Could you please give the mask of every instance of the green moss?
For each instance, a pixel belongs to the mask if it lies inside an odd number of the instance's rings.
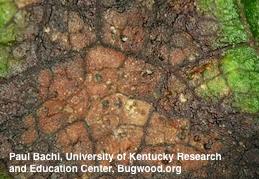
[[[16,13],[16,8],[15,4],[11,1],[3,1],[1,2],[0,3],[0,43],[2,44],[6,44],[11,42],[15,40],[16,31],[15,26],[16,25],[12,22],[11,21],[14,17]]]
[[[199,87],[197,91],[199,95],[203,97],[208,98],[215,100],[220,99],[225,96],[229,95],[231,90],[232,96],[232,105],[240,110],[240,111],[254,113],[259,111],[259,58],[256,53],[255,49],[248,47],[242,47],[229,50],[225,53],[219,64],[222,74],[218,75],[215,71],[219,71],[217,65],[213,65],[209,68],[206,69],[203,73],[204,79],[208,76],[211,78],[207,78],[206,82]]]
[[[203,79],[205,82],[197,88],[198,94],[203,97],[217,100],[227,95],[231,94],[231,102],[233,106],[244,112],[248,112],[252,113],[259,112],[259,59],[255,50],[247,46],[238,48],[235,48],[235,45],[244,42],[248,42],[248,37],[240,18],[238,7],[237,5],[238,1],[234,0],[197,0],[197,5],[199,12],[217,18],[220,29],[218,36],[217,42],[214,42],[214,47],[220,47],[226,45],[233,45],[233,49],[228,50],[223,54],[223,58],[220,60],[219,65],[212,65],[203,72]],[[259,0],[241,0],[241,2],[244,6],[244,10],[247,21],[254,36],[257,40],[259,37]],[[219,71],[223,72],[219,76]]]
[[[1,163],[0,165],[0,179],[11,179],[11,178],[6,169]]]
[[[227,84],[224,78],[220,76],[217,76],[212,79],[199,86],[196,91],[196,93],[200,95],[202,97],[208,100],[210,99],[211,100],[216,102],[217,101],[221,98],[226,96],[230,93],[230,89]],[[209,70],[206,72],[209,73]]]
[[[16,7],[14,3],[10,0],[5,0],[7,1],[1,1],[0,4],[0,28],[3,28],[14,16],[16,12]]]
[[[242,0],[241,2],[243,3],[244,7],[245,14],[248,22],[250,26],[250,28],[254,36],[258,41],[259,37],[259,0]]]
[[[0,49],[0,76],[3,77],[9,74],[9,60],[10,52],[9,47],[12,46],[13,42],[15,42],[17,34],[18,29],[16,28],[18,27],[14,20],[17,10],[15,5],[13,1],[9,0],[0,0]]]
[[[210,96],[212,96],[218,99],[219,98],[226,96],[229,92],[229,87],[227,85],[225,80],[221,77],[215,77],[215,78],[207,83],[209,94],[210,92]]]
[[[217,47],[228,44],[236,44],[242,42],[244,42],[248,40],[247,34],[245,32],[244,27],[241,22],[240,19],[237,9],[237,7],[234,0],[198,0],[198,1],[197,5],[199,10],[203,13],[213,16],[219,21],[220,29],[218,41],[215,45]]]
[[[0,29],[0,42],[1,44],[5,44],[7,45],[15,41],[16,37],[16,29],[14,25],[15,24],[11,24],[7,26],[7,27]]]
[[[251,97],[251,94],[241,94],[235,93],[234,96],[233,102],[233,106],[239,109],[241,110],[239,111],[253,113],[258,113],[259,111],[259,96],[255,94]]]
[[[8,174],[2,173],[0,171],[0,179],[11,179],[11,178]]]
[[[242,71],[237,71],[239,70],[231,72],[227,75],[227,79],[232,90],[235,92],[248,93],[250,88],[251,88],[249,81],[246,80],[248,80],[247,77],[246,73]]]
[[[226,74],[232,71],[236,71],[234,70],[241,71],[257,71],[259,66],[258,57],[255,50],[253,48],[247,47],[241,47],[239,48],[235,48],[227,51],[224,55],[224,57],[222,61],[221,62],[220,67],[222,70],[224,74]]]
[[[259,112],[259,104],[258,106],[259,100],[258,96],[259,86],[259,71],[258,73],[259,58],[257,55],[255,50],[249,47],[241,47],[243,48],[238,48],[230,50],[227,52],[221,63],[221,67],[223,72],[226,76],[228,83],[234,94],[234,106],[239,107],[242,111],[251,112]]]

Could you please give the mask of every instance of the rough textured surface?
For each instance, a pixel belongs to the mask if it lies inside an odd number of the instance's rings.
[[[178,178],[258,178],[258,116],[259,108],[258,83],[258,30],[257,13],[258,1],[210,0],[132,0],[79,0],[75,1],[65,0],[60,1],[22,0],[10,1],[0,0],[0,174],[0,178],[9,177],[4,170],[12,164],[30,164],[34,161],[8,161],[8,153],[13,151],[18,153],[35,152],[72,152],[97,153],[106,152],[114,154],[134,152],[141,153],[175,153],[179,151],[187,153],[209,153],[220,152],[224,157],[221,162],[196,161],[174,161],[174,165],[182,165],[184,173]],[[119,173],[110,174],[100,173],[51,174],[47,173],[13,173],[11,177],[18,178],[168,178],[175,178],[174,174],[167,173],[141,174],[134,175]],[[167,161],[142,161],[133,163],[135,165],[169,165]],[[129,164],[129,161],[115,161],[110,164],[105,161],[86,163],[93,165],[103,164],[115,166],[121,163]],[[83,164],[79,161],[62,161],[61,164]],[[43,163],[49,165],[55,163],[47,161]]]
[[[246,15],[248,23],[249,23],[251,30],[254,36],[258,41],[259,38],[259,24],[258,20],[259,16],[259,2],[258,0],[254,0],[248,1],[242,0],[242,2],[244,6],[245,15]]]
[[[232,98],[233,106],[238,107],[240,111],[255,113],[259,112],[259,99],[257,94],[259,89],[258,82],[258,57],[254,49],[247,47],[243,47],[239,48],[236,48],[226,51],[222,59],[219,64],[215,63],[211,63],[205,70],[202,75],[205,82],[200,85],[197,89],[197,93],[202,96],[211,98],[215,100],[219,100],[224,97],[228,97]],[[197,78],[198,74],[193,74],[192,79]]]
[[[8,64],[9,58],[10,58],[8,53],[9,49],[8,48],[8,44],[13,43],[11,42],[15,41],[15,36],[16,32],[14,24],[9,24],[9,23],[14,16],[16,12],[16,8],[14,3],[7,1],[3,1],[5,2],[1,2],[0,9],[0,41],[1,45],[0,50],[1,57],[0,62],[0,76],[3,76],[7,74],[8,70]]]
[[[200,10],[206,14],[206,13],[211,15],[215,17],[219,22],[220,28],[219,38],[217,43],[215,45],[220,46],[228,44],[234,44],[242,42],[247,41],[247,35],[244,31],[244,25],[241,23],[240,16],[238,13],[238,9],[237,4],[235,0],[198,0],[198,6]]]
[[[35,65],[37,62],[36,50],[37,42],[35,41],[39,28],[39,24],[42,19],[42,9],[39,7],[32,7],[30,12],[20,8],[33,3],[39,2],[41,1],[28,1],[24,2],[20,1],[16,1],[2,0],[0,6],[0,52],[1,56],[0,61],[0,78],[10,77],[24,71],[30,67]]]
[[[218,40],[222,42],[226,41],[228,43],[238,45],[246,41],[248,42],[238,47],[231,47],[223,52],[219,58],[220,62],[216,62],[208,63],[200,67],[200,70],[194,69],[191,73],[192,79],[196,78],[201,78],[205,83],[200,84],[196,91],[199,95],[211,98],[217,100],[231,96],[229,100],[232,105],[233,106],[244,112],[259,113],[258,102],[258,67],[259,63],[258,59],[258,48],[257,44],[251,41],[257,41],[258,14],[256,10],[259,5],[259,1],[242,1],[243,5],[242,7],[240,3],[231,0],[225,1],[213,1],[201,0],[198,4],[200,10],[211,12],[213,3],[216,10],[214,15],[219,21],[221,25],[221,29],[223,36],[219,36]],[[245,29],[245,20],[249,24],[249,29]],[[248,37],[251,34],[255,37],[251,39],[249,43]],[[218,41],[214,43],[218,46]],[[238,4],[241,8],[238,9]],[[238,14],[239,11],[242,14]]]

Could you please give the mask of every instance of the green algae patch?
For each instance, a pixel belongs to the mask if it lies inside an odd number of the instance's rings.
[[[197,3],[198,10],[206,15],[215,17],[218,21],[221,30],[218,33],[218,40],[214,44],[215,47],[220,47],[226,45],[233,45],[233,49],[227,50],[224,54],[218,65],[211,65],[210,68],[206,68],[203,72],[202,84],[197,87],[197,93],[206,99],[211,99],[216,102],[224,97],[230,97],[231,105],[243,112],[255,113],[259,111],[259,59],[255,50],[247,46],[238,48],[235,48],[234,46],[242,42],[248,42],[248,37],[244,27],[240,19],[237,3],[235,0],[198,0]],[[258,39],[259,31],[259,0],[240,0],[244,6],[244,10],[247,21],[255,38]]]
[[[244,7],[244,9],[247,21],[249,24],[251,31],[252,32],[254,37],[258,40],[259,38],[259,0],[242,0],[241,2],[243,3]]]
[[[258,41],[259,37],[259,0],[242,0],[243,6],[244,4],[244,9],[247,21],[254,36]]]
[[[229,90],[230,91],[228,86],[227,85],[225,80],[220,76],[218,77],[216,77],[212,80],[207,83],[209,93],[211,93],[209,94],[215,98],[221,98],[229,94]]]
[[[0,1],[0,43],[2,44],[6,44],[6,45],[11,42],[15,41],[15,37],[16,33],[15,25],[12,21],[17,11],[15,4],[11,1]]]
[[[1,162],[0,167],[0,179],[11,179],[12,177],[11,178],[7,171],[6,166],[5,168]]]
[[[226,77],[229,86],[233,92],[233,101],[234,99],[233,105],[238,108],[239,108],[243,111],[248,112],[259,112],[259,58],[257,55],[255,50],[249,47],[241,47],[243,48],[238,48],[227,51],[227,52],[221,63],[221,67],[223,72]]]
[[[16,12],[16,8],[15,4],[11,1],[9,0],[5,0],[7,1],[0,1],[0,28],[2,28],[8,23],[9,23],[14,16]]]
[[[15,40],[16,38],[16,29],[15,25],[12,21],[15,15],[17,10],[15,5],[12,1],[8,0],[1,0],[0,3],[0,50],[0,77],[3,77],[7,75],[9,71],[9,65],[8,65],[10,53],[9,48]]]
[[[11,178],[7,173],[0,171],[0,179],[11,179]]]
[[[207,100],[211,100],[215,102],[216,102],[220,99],[230,94],[230,89],[226,82],[224,78],[220,76],[217,76],[212,79],[213,80],[208,81],[201,85],[197,88],[196,93],[200,95],[202,97]]]
[[[210,68],[207,68],[203,73],[203,78],[205,82],[197,88],[197,92],[200,96],[205,98],[205,99],[209,98],[215,101],[222,99],[222,97],[231,96],[231,102],[233,106],[243,112],[255,113],[259,111],[259,58],[256,53],[255,49],[248,47],[242,47],[229,50],[224,54],[218,66],[213,64]],[[221,74],[218,74],[220,70]]]
[[[14,2],[9,0],[0,0],[0,77],[7,77],[11,70],[10,65],[11,54],[10,47],[12,47],[17,40],[18,35],[19,35],[22,30],[24,21],[23,22],[24,16],[20,16],[20,11],[18,11]]]
[[[0,29],[0,44],[3,44],[8,45],[13,42],[15,42],[16,38],[16,29],[14,25],[15,24],[10,24],[10,25],[4,28]]]
[[[213,16],[217,19],[219,24],[220,30],[218,34],[219,35],[218,40],[214,45],[218,47],[230,44],[235,44],[248,41],[248,37],[245,31],[238,12],[237,7],[235,0],[198,0],[197,3],[198,11],[199,11],[207,15]]]
[[[250,95],[251,94],[234,94],[234,99],[233,106],[240,109],[242,112],[257,113],[259,112],[259,95],[254,94],[252,98]]]

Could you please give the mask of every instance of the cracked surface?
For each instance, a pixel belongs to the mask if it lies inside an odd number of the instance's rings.
[[[259,110],[258,81],[258,39],[256,19],[257,13],[250,3],[243,1],[202,0],[172,1],[136,0],[132,1],[98,0],[57,1],[25,0],[15,0],[16,11],[27,15],[23,18],[26,24],[13,44],[8,44],[9,51],[0,47],[0,72],[4,61],[12,54],[19,63],[14,63],[12,68],[8,68],[8,75],[1,75],[0,84],[0,142],[1,170],[14,163],[8,160],[8,153],[12,151],[19,153],[34,152],[56,152],[93,153],[106,152],[115,154],[126,152],[143,153],[147,152],[158,153],[164,152],[175,153],[179,151],[186,153],[209,153],[218,152],[223,155],[223,162],[185,161],[175,164],[183,166],[184,173],[180,176],[169,174],[140,174],[132,176],[118,173],[113,175],[99,174],[49,174],[30,174],[16,173],[11,177],[38,178],[186,178],[204,177],[243,178],[258,178],[258,114]],[[90,164],[104,164],[116,166],[120,161],[109,164],[104,161],[94,161]],[[6,20],[2,19],[1,13],[2,1],[0,1],[0,32]],[[144,163],[139,161],[136,165],[148,165],[159,164],[158,161]],[[161,165],[168,165],[167,161],[162,161]],[[67,160],[61,163],[71,164]],[[258,5],[258,1],[254,0],[254,4]],[[6,175],[0,173],[0,177]],[[43,162],[49,164],[54,162]],[[27,162],[17,162],[22,164]]]

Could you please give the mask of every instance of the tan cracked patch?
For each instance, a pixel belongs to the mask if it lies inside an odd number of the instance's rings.
[[[89,52],[87,60],[88,66],[88,70],[101,70],[105,68],[117,68],[122,65],[126,57],[120,52],[118,52],[113,50],[98,46],[99,47],[97,47]]]
[[[61,30],[51,26],[52,25],[48,25],[44,27],[44,32],[51,42],[53,42],[57,44],[62,48],[67,49],[71,49],[79,51],[80,50],[87,46],[88,46],[96,40],[95,28],[91,26],[91,24],[86,22],[81,18],[80,17],[78,13],[65,11],[62,21],[66,22],[67,26],[67,29],[62,31]]]
[[[74,121],[82,119],[91,114],[91,111],[102,109],[101,105],[105,105],[107,99],[102,99],[103,97],[115,94],[111,97],[112,103],[117,102],[112,98],[120,98],[122,104],[116,104],[126,106],[123,113],[125,119],[124,123],[130,124],[130,122],[135,125],[143,125],[145,119],[149,109],[150,105],[144,102],[135,100],[128,99],[125,95],[135,94],[141,96],[151,96],[159,80],[161,71],[141,61],[135,62],[135,59],[128,58],[121,53],[114,50],[98,46],[90,50],[85,60],[76,57],[72,62],[68,62],[63,65],[56,67],[50,70],[44,70],[40,73],[39,77],[40,93],[43,100],[48,99],[38,110],[39,122],[39,126],[42,131],[47,134],[54,133],[63,126]],[[144,81],[140,86],[138,83],[139,81]],[[94,114],[101,114],[101,112],[94,112]],[[88,119],[93,120],[93,116]],[[148,75],[147,73],[152,70]]]
[[[93,130],[94,138],[98,139],[102,137],[107,137],[107,135],[112,135],[116,136],[119,134],[117,130],[123,125],[129,125],[141,127],[145,124],[148,117],[149,111],[151,106],[147,103],[142,101],[130,99],[122,94],[115,94],[104,98],[101,100],[96,100],[92,105],[87,115],[86,120],[92,129]]]
[[[96,40],[94,29],[88,24],[83,21],[77,13],[73,12],[71,12],[68,18],[68,27],[69,37],[70,43],[73,49],[78,50],[79,50],[89,45]]]
[[[75,123],[74,123],[62,130],[57,134],[57,144],[60,148],[62,152],[67,152],[65,153],[71,152],[76,154],[79,153],[92,153],[92,146],[88,136],[88,134],[86,130],[85,125],[83,122],[77,122]]]
[[[147,144],[155,145],[158,144],[173,144],[178,143],[186,139],[189,132],[189,121],[185,119],[168,119],[165,117],[156,113],[155,112],[153,116],[152,116],[150,125],[147,132],[146,141]]]
[[[26,144],[30,145],[31,144],[37,139],[38,135],[36,128],[35,120],[32,116],[28,116],[28,117],[24,119],[24,124],[26,128],[25,132],[22,134],[21,138],[21,142],[22,144]]]
[[[188,119],[180,118],[168,118],[163,115],[156,112],[152,112],[154,109],[151,104],[141,99],[146,96],[152,97],[156,89],[162,75],[162,70],[158,68],[146,63],[142,60],[132,58],[112,49],[97,46],[90,49],[84,59],[76,57],[70,61],[47,70],[42,70],[39,75],[38,80],[40,88],[40,97],[44,101],[37,111],[37,117],[39,130],[44,134],[56,136],[56,147],[62,152],[87,153],[91,153],[95,144],[95,152],[105,152],[113,154],[135,152],[141,147],[146,151],[160,152],[167,149],[163,145],[168,145],[172,147],[170,151],[174,152],[179,148],[187,152],[206,152],[204,149],[204,143],[208,142],[208,137],[212,138],[213,134],[201,137],[199,141],[193,139],[195,135],[189,132],[190,125]],[[26,119],[28,128],[21,137],[29,145],[34,142],[38,132],[35,128],[34,119],[28,116]],[[173,76],[168,87],[172,88],[170,94],[176,97],[181,96],[182,102],[185,97],[181,92],[185,87],[175,82]],[[189,170],[200,168],[208,163],[201,163],[189,164],[189,162],[181,164]],[[220,148],[219,141],[215,139],[211,151],[218,151]],[[102,164],[110,164],[104,161],[101,161]],[[160,161],[164,165],[166,161]],[[177,89],[181,91],[175,91],[177,85]],[[127,163],[130,161],[125,161],[122,163]],[[160,145],[162,147],[154,147]]]
[[[124,94],[131,95],[145,96],[149,96],[153,95],[152,93],[156,86],[161,76],[161,69],[155,67],[144,62],[143,61],[125,57],[122,53],[110,49],[106,49],[102,47],[97,47],[89,52],[88,58],[86,58],[87,64],[87,68],[91,73],[87,74],[86,81],[88,88],[92,95],[96,95],[97,94],[101,96],[106,94],[110,94],[116,91]]]
[[[141,139],[143,135],[143,127],[147,120],[151,105],[145,102],[138,100],[131,99],[124,95],[118,93],[113,95],[106,97],[101,100],[96,100],[90,109],[88,114],[86,120],[93,132],[93,136],[96,140],[97,150],[99,152],[107,152],[112,154],[116,154],[124,152],[132,152],[136,151],[140,144]]]
[[[136,152],[138,148],[140,145],[141,139],[143,135],[143,129],[140,127],[133,126],[129,125],[121,125],[116,129],[114,130],[112,135],[101,138],[97,143],[97,152],[106,152],[112,154],[127,153],[131,153]],[[128,160],[124,161],[120,161],[123,163],[128,163]],[[110,165],[110,162],[105,164]]]
[[[144,24],[146,23],[148,15],[143,12],[141,12],[136,9],[132,9],[122,14],[114,10],[107,10],[104,14],[104,26],[102,30],[104,34],[103,35],[103,41],[108,44],[114,45],[116,47],[122,49],[120,50],[132,51],[137,52],[141,50],[144,43],[145,33]]]
[[[16,5],[17,3],[18,8],[23,8],[29,5],[36,4],[36,3],[40,3],[43,1],[41,0],[15,0]]]

